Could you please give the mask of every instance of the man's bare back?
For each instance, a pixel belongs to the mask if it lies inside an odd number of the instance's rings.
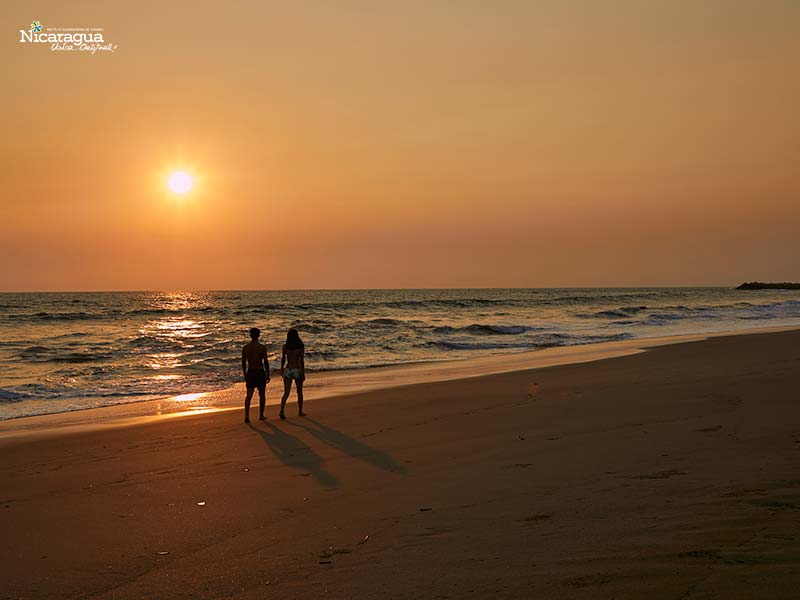
[[[242,364],[244,375],[249,370],[262,370],[266,371],[267,359],[267,350],[266,346],[257,341],[253,340],[244,346],[242,352]]]

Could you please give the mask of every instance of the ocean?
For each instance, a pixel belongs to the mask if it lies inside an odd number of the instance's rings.
[[[309,378],[313,372],[368,368],[406,363],[458,359],[480,360],[482,356],[634,338],[723,331],[772,326],[800,325],[800,291],[738,291],[727,288],[571,288],[563,289],[463,289],[77,293],[0,293],[0,419],[118,404],[225,388],[240,380],[240,353],[251,326],[262,328],[262,340],[269,345],[272,368],[276,369],[287,328],[296,327],[304,338]]]

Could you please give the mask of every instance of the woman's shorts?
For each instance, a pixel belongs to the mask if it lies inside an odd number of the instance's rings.
[[[302,374],[301,369],[297,368],[286,368],[283,373],[283,377],[288,379],[299,380],[302,378]]]

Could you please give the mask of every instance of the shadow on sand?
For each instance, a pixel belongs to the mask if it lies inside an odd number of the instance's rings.
[[[298,427],[308,432],[322,442],[352,457],[360,459],[382,470],[402,474],[406,473],[406,469],[390,455],[364,443],[309,417],[305,417],[299,421],[289,421],[288,424]]]
[[[294,468],[307,470],[324,486],[333,488],[338,487],[338,480],[323,468],[324,460],[298,438],[287,433],[276,427],[269,422],[265,420],[266,429],[261,429],[251,424],[247,425],[261,437],[276,457],[286,465]]]

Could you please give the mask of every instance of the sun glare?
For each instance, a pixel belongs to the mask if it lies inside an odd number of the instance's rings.
[[[187,194],[192,188],[194,184],[193,177],[185,171],[175,171],[170,174],[167,179],[167,184],[169,188],[173,193],[181,195]]]

